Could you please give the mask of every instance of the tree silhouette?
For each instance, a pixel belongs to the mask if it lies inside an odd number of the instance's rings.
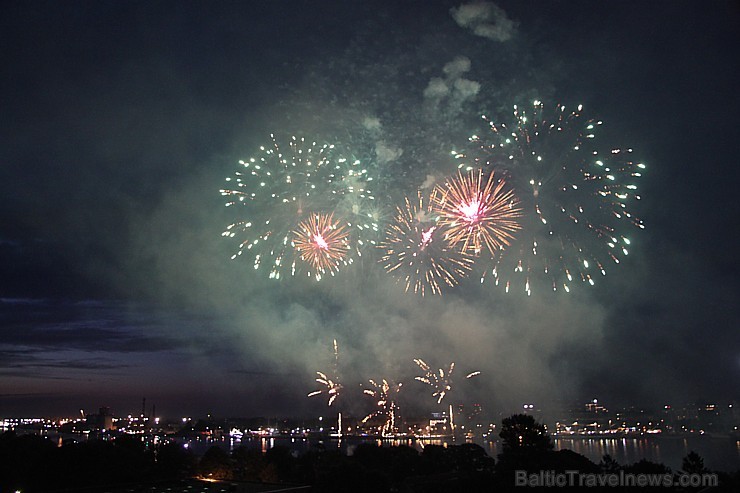
[[[231,456],[233,462],[234,474],[234,479],[245,481],[256,481],[260,479],[260,475],[266,464],[262,452],[258,449],[252,449],[244,445],[241,445],[233,450]]]
[[[555,468],[549,463],[553,460],[553,445],[543,425],[536,422],[532,416],[524,414],[516,414],[502,420],[502,426],[499,436],[503,443],[503,451],[499,455],[495,466],[498,488],[506,489],[514,485],[514,475],[516,470],[536,471]]]
[[[692,450],[683,458],[682,463],[682,469],[685,473],[690,474],[699,474],[707,472],[707,470],[704,466],[704,462],[702,458],[699,454]]]
[[[516,414],[502,420],[502,428],[499,435],[503,442],[503,447],[504,453],[509,452],[546,452],[553,449],[553,444],[548,434],[544,425],[537,423],[532,415],[522,414]]]
[[[621,468],[621,466],[611,455],[607,454],[603,456],[603,457],[599,464],[599,468],[602,472],[609,473],[617,473]]]
[[[214,445],[207,450],[200,460],[199,469],[201,476],[214,479],[226,479],[230,477],[231,469],[231,462],[229,454],[217,446]]]

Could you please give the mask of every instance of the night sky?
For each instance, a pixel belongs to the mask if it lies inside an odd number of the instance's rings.
[[[681,404],[701,400],[727,402],[740,399],[740,290],[737,255],[738,204],[740,9],[737,2],[513,1],[461,6],[462,1],[284,1],[240,2],[3,2],[0,18],[0,415],[73,414],[108,404],[118,415],[140,410],[142,396],[162,414],[298,415],[325,410],[326,400],[305,397],[315,387],[314,371],[330,368],[332,340],[337,338],[347,391],[344,408],[360,412],[369,406],[359,391],[359,382],[387,377],[406,382],[402,400],[409,409],[428,409],[435,404],[411,360],[419,356],[436,368],[456,361],[460,374],[480,369],[482,376],[458,385],[457,396],[505,412],[530,401],[545,407],[597,397],[608,406]],[[489,284],[466,283],[440,297],[410,295],[378,266],[365,265],[317,283],[304,278],[272,280],[243,259],[229,260],[237,245],[220,235],[234,217],[219,191],[238,164],[276,137],[297,135],[346,147],[395,190],[413,191],[431,175],[450,169],[450,152],[483,128],[480,115],[509,119],[513,104],[528,105],[535,99],[576,107],[605,122],[602,138],[611,145],[630,147],[646,166],[638,211],[647,229],[631,232],[632,250],[626,260],[594,285],[563,292],[508,293]],[[477,82],[479,90],[431,102],[430,81],[447,77]],[[367,121],[379,122],[380,130],[368,131]],[[390,193],[386,205],[391,209],[399,197]]]

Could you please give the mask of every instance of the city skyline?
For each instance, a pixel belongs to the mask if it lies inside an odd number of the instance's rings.
[[[638,460],[657,460],[675,468],[679,459],[691,451],[698,451],[711,467],[729,471],[736,467],[738,450],[735,442],[739,436],[736,405],[708,405],[666,406],[651,410],[638,407],[607,408],[597,398],[557,411],[526,403],[513,413],[488,410],[477,404],[470,406],[454,405],[454,419],[450,420],[448,410],[410,416],[398,407],[395,422],[389,427],[383,424],[383,419],[366,421],[361,415],[342,414],[330,408],[319,416],[227,417],[211,415],[203,416],[163,417],[143,400],[141,412],[121,415],[106,407],[87,413],[80,410],[80,416],[45,418],[0,417],[0,431],[11,431],[10,436],[39,435],[57,445],[133,439],[152,444],[176,444],[199,456],[212,446],[232,451],[240,447],[261,449],[263,454],[273,447],[289,447],[299,453],[316,447],[320,450],[350,450],[361,444],[380,447],[409,447],[422,451],[429,446],[464,446],[483,447],[492,458],[500,454],[507,420],[533,418],[560,449],[580,454],[595,462],[605,460],[605,454],[625,465]]]
[[[0,416],[2,430],[27,430],[43,434],[55,430],[81,437],[88,433],[102,434],[113,431],[124,434],[189,433],[210,435],[209,430],[222,438],[228,435],[238,439],[242,434],[272,435],[311,438],[324,433],[327,438],[359,437],[405,438],[422,440],[437,437],[448,437],[476,441],[498,441],[496,430],[502,420],[515,415],[529,415],[545,427],[547,433],[555,437],[602,436],[607,438],[665,436],[709,436],[715,438],[738,438],[740,432],[737,403],[715,404],[706,402],[651,408],[633,405],[608,409],[597,399],[551,407],[524,403],[519,409],[491,410],[477,403],[471,404],[453,403],[447,407],[409,413],[402,405],[393,407],[394,419],[374,413],[362,418],[365,413],[353,414],[330,408],[314,415],[250,416],[190,415],[167,415],[157,412],[156,404],[149,404],[144,397],[139,412],[117,412],[106,405],[87,413],[83,408],[77,415]]]

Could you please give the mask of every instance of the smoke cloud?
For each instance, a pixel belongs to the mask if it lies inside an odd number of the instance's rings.
[[[509,19],[505,11],[494,3],[490,2],[471,2],[451,9],[450,13],[457,24],[461,27],[468,29],[478,36],[484,37],[495,41],[504,42],[510,40],[516,33],[517,27],[517,23]]]

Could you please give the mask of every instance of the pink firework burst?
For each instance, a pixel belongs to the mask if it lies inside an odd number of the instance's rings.
[[[519,200],[503,180],[491,173],[485,178],[482,169],[464,174],[460,172],[435,189],[433,209],[439,216],[439,226],[445,229],[448,242],[463,251],[473,251],[477,256],[485,247],[493,257],[496,252],[511,243],[520,227],[518,219],[521,215]]]
[[[316,213],[310,215],[308,219],[301,222],[293,233],[293,244],[301,260],[314,269],[314,275],[319,279],[326,273],[335,273],[346,260],[350,248],[348,239],[349,235],[344,225],[339,221],[334,219],[333,214]]]
[[[428,290],[435,294],[441,294],[443,285],[451,287],[456,285],[460,279],[466,276],[471,270],[474,259],[469,252],[452,247],[445,238],[437,216],[433,213],[430,200],[426,200],[421,192],[417,192],[416,200],[405,199],[403,207],[398,207],[394,222],[387,228],[385,241],[380,245],[385,252],[381,259],[386,271],[405,284],[405,289],[424,296]]]

